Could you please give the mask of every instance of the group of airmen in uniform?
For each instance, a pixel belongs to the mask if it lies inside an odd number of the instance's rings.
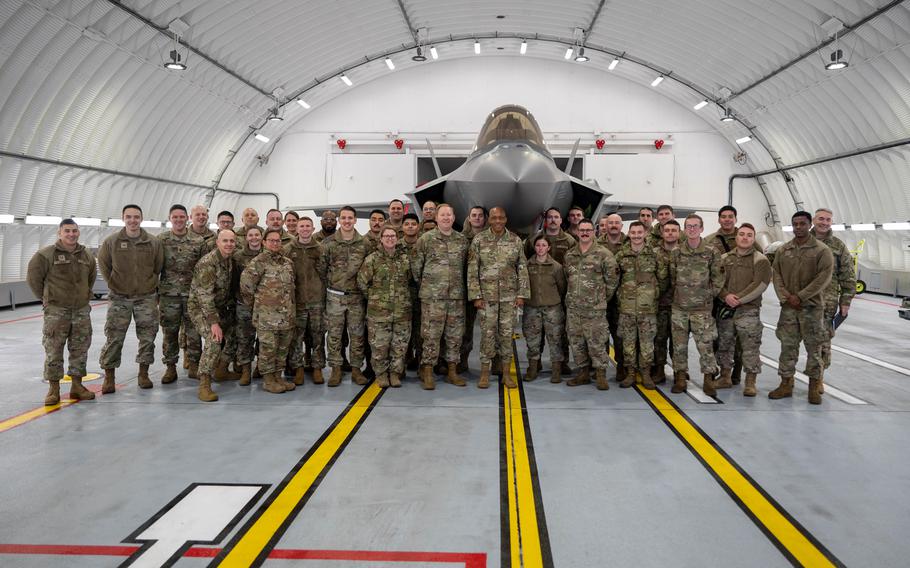
[[[773,399],[792,396],[800,343],[806,345],[810,403],[820,404],[836,313],[846,316],[855,291],[854,265],[845,244],[831,233],[832,211],[798,212],[792,216],[793,237],[769,259],[756,242],[756,229],[747,223],[737,226],[737,212],[731,205],[719,209],[719,231],[703,238],[704,220],[694,213],[677,222],[672,207],[643,208],[624,234],[622,217],[614,213],[593,222],[577,207],[569,209],[566,227],[559,209],[545,211],[542,230],[523,240],[507,228],[507,212],[501,207],[472,209],[459,230],[450,204],[423,203],[423,221],[394,199],[387,210],[371,211],[369,233],[355,230],[356,209],[323,212],[318,233],[312,218],[272,209],[261,228],[256,210],[244,209],[240,228],[228,210],[217,215],[217,231],[209,230],[206,207],[171,206],[169,228],[156,237],[141,229],[142,209],[133,203],[122,208],[123,229],[109,236],[97,252],[97,263],[110,291],[100,362],[104,375],[101,393],[114,393],[126,331],[134,318],[138,340],[139,388],[153,388],[149,374],[158,327],[163,332],[161,384],[174,383],[181,346],[188,377],[199,381],[198,399],[217,401],[212,381],[237,380],[244,386],[261,377],[264,391],[281,394],[303,384],[308,370],[315,385],[324,383],[323,367],[330,367],[328,386],[339,386],[346,371],[359,386],[374,377],[380,387],[400,387],[407,368],[417,369],[421,387],[434,390],[436,374],[452,385],[464,386],[476,319],[480,319],[480,388],[489,388],[492,373],[508,388],[517,387],[511,371],[515,327],[520,327],[528,347],[524,381],[538,378],[544,347],[549,348],[550,382],[561,383],[571,355],[576,369],[567,386],[594,385],[608,391],[607,369],[612,356],[619,386],[652,389],[668,380],[664,366],[672,359],[672,393],[687,390],[689,335],[694,338],[706,395],[739,383],[745,369],[744,396],[755,396],[763,328],[759,313],[764,292],[772,280],[781,308],[776,334],[781,344],[778,387],[768,394]],[[59,224],[57,243],[39,250],[28,265],[28,284],[44,305],[45,380],[50,384],[45,405],[58,404],[67,347],[72,399],[89,400],[96,396],[82,385],[92,333],[89,302],[97,273],[95,257],[79,241],[79,226],[67,218]]]

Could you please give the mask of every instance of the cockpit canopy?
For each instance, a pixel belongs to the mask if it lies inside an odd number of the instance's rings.
[[[529,111],[523,107],[516,105],[504,105],[492,111],[486,120],[477,139],[476,148],[480,149],[495,141],[506,140],[526,140],[540,146],[544,146],[542,132],[537,122]]]

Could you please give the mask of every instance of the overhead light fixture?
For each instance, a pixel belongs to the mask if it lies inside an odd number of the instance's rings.
[[[910,230],[910,222],[893,222],[889,223],[882,223],[882,229],[892,231],[897,230]]]
[[[296,101],[299,105],[305,109],[310,109],[311,105],[309,104],[301,98],[298,98]]]
[[[385,62],[389,70],[395,70],[395,64],[390,58],[386,57]],[[427,59],[420,54],[420,48],[418,48],[418,55],[413,56],[411,60],[418,61],[424,61]],[[422,59],[418,59],[419,56]]]
[[[279,113],[279,107],[275,107],[271,109],[267,119],[270,122],[279,122],[284,120],[282,116]]]
[[[345,73],[340,74],[340,80],[344,83],[349,87],[353,85],[352,81],[347,77]]]
[[[25,219],[25,224],[30,225],[58,225],[62,220],[62,218],[58,216],[43,216],[27,215]]]
[[[427,60],[427,57],[423,53],[422,47],[418,46],[415,54],[411,59],[416,62],[423,62]],[[388,58],[386,58],[386,64],[389,66],[390,70],[394,70],[394,63]]]
[[[849,64],[843,57],[843,51],[840,49],[836,49],[830,53],[830,62],[825,65],[826,70],[838,70],[843,69],[849,66]]]
[[[708,100],[706,99],[701,101],[694,105],[694,110],[699,110],[703,108],[708,105]]]
[[[140,223],[140,227],[145,228],[156,228],[160,229],[162,224],[160,221],[145,220]]]
[[[430,47],[430,51],[431,57],[435,60],[437,60],[439,56],[438,57],[438,52],[434,45]]]
[[[842,231],[846,230],[846,226],[843,224],[832,224],[831,226],[831,230],[834,231]]]
[[[720,119],[721,122],[731,122],[735,120],[729,109],[725,109],[725,113],[724,114]]]
[[[100,226],[102,221],[100,218],[92,218],[74,217],[73,220],[80,226]]]
[[[568,60],[572,57],[574,51],[574,47],[569,47],[566,51],[564,57],[567,61]]]
[[[169,58],[164,65],[167,69],[172,70],[182,71],[187,69],[186,65],[181,61],[181,55],[176,49],[169,52]]]
[[[476,54],[480,54],[481,52],[481,48],[480,44],[478,40],[475,40],[474,45],[474,53]]]
[[[110,218],[109,218],[106,224],[110,227],[125,227],[125,223],[122,219]]]
[[[751,136],[748,135],[743,137],[736,139],[736,143],[738,144],[742,144],[748,142],[752,140]]]
[[[585,62],[589,61],[589,58],[585,55],[584,48],[585,47],[580,47],[577,56],[575,57],[575,61],[578,62]]]
[[[9,224],[14,223],[15,219],[14,215],[10,214],[0,214],[0,224]]]
[[[523,40],[520,46],[520,54],[522,55],[526,54],[527,50],[527,45],[528,45],[526,40]]]
[[[255,139],[261,141],[259,142],[268,143],[270,140],[270,138],[260,133],[256,133],[254,137],[255,137]]]
[[[858,224],[851,224],[850,229],[854,231],[875,231],[875,223],[860,223]]]
[[[654,79],[651,83],[651,87],[655,87],[659,85],[664,79],[664,75],[660,75]]]
[[[617,67],[620,62],[620,59],[615,57],[611,62],[608,67],[608,70],[612,71]]]

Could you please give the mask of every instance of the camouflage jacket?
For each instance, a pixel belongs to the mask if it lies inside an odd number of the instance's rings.
[[[327,238],[332,237],[337,234],[337,230],[330,235],[325,233],[323,229],[313,234],[313,239],[322,244]]]
[[[202,240],[204,244],[203,247],[203,254],[213,250],[216,248],[216,233],[206,226],[204,232],[199,233],[195,232],[192,225],[188,225],[188,236]]]
[[[419,297],[424,300],[446,299],[453,300],[463,300],[465,296],[465,266],[469,243],[468,239],[461,233],[454,231],[448,236],[443,235],[438,229],[433,229],[422,235],[418,240],[411,258],[412,273],[420,288]]]
[[[489,302],[513,302],[517,298],[529,299],[531,295],[526,260],[520,238],[506,230],[502,235],[496,236],[491,229],[487,229],[475,236],[471,243],[468,254],[467,275],[468,301],[479,299]]]
[[[408,252],[397,246],[393,253],[388,255],[383,249],[371,253],[364,262],[358,274],[358,286],[367,297],[367,319],[375,322],[386,323],[394,321],[407,321],[411,319],[412,310],[411,295],[409,285],[412,279]]]
[[[672,284],[672,280],[668,280],[668,284],[667,288],[660,296],[658,300],[658,305],[661,310],[668,309],[672,306],[674,288]],[[668,272],[671,261],[671,254],[673,249],[669,250],[665,249],[662,242],[656,246],[652,247],[659,260],[667,264]]]
[[[248,264],[262,252],[266,250],[264,246],[255,251],[250,249],[245,243],[242,248],[238,246],[232,256],[235,262],[234,275],[234,289],[239,291],[239,286],[240,276]],[[243,297],[237,292],[236,297],[238,303],[243,304]]]
[[[245,305],[252,306],[252,324],[258,330],[266,330],[271,331],[292,329],[295,325],[295,279],[293,263],[280,252],[276,253],[266,250],[251,261],[240,276],[240,291]]]
[[[339,291],[348,294],[360,294],[357,282],[357,275],[368,253],[366,239],[355,230],[353,238],[349,240],[343,240],[337,231],[333,237],[322,243],[326,273],[326,285],[328,289]]]
[[[609,300],[613,297],[619,281],[619,275],[618,266],[611,252],[606,248],[593,242],[587,252],[582,252],[580,246],[574,247],[567,252],[563,267],[566,273],[567,281],[567,291],[565,300],[567,308],[581,311],[590,310],[607,310]]]
[[[159,285],[159,295],[166,296],[188,296],[195,265],[204,254],[202,241],[189,235],[189,231],[180,237],[169,230],[157,235],[164,251],[164,265],[160,274]]]
[[[721,269],[724,276],[724,283],[718,295],[719,299],[723,301],[728,294],[735,294],[739,299],[741,303],[738,309],[747,310],[760,308],[762,301],[762,294],[770,282],[772,276],[771,264],[764,255],[751,249],[744,255],[739,254],[737,249],[721,256]]]
[[[734,227],[732,233],[728,234],[721,233],[720,229],[704,238],[715,248],[719,256],[735,250],[736,246],[736,236],[738,232],[738,227]],[[753,249],[760,253],[764,252],[756,240],[753,245]]]
[[[233,322],[236,290],[233,275],[235,268],[233,258],[223,258],[219,250],[214,250],[203,256],[196,265],[191,284],[187,308],[194,322],[203,322],[209,326],[214,324],[227,325]]]
[[[530,297],[527,305],[534,307],[552,306],[561,304],[566,292],[567,283],[565,273],[561,264],[548,255],[545,261],[540,262],[535,255],[527,261],[530,289]]]
[[[827,238],[821,239],[817,238],[814,227],[810,233],[830,248],[833,254],[835,267],[831,282],[825,292],[824,297],[826,306],[849,306],[856,294],[856,277],[853,258],[851,253],[844,242],[830,232]]]
[[[662,226],[659,222],[655,222],[652,226],[648,232],[646,236],[646,245],[653,247],[660,244],[662,241]]]
[[[59,239],[55,244],[42,248],[36,252],[29,262],[27,272],[27,282],[34,295],[46,305],[70,308],[81,308],[87,305],[92,296],[92,288],[97,276],[96,262],[90,251],[80,244],[71,252],[64,249]]]
[[[371,254],[381,248],[380,237],[376,235],[371,232],[367,232],[364,236],[367,244],[367,255]]]
[[[614,244],[609,241],[605,234],[598,238],[597,243],[598,244],[606,248],[615,256],[619,251],[623,244],[627,242],[628,238],[625,233],[621,233],[620,240],[618,244]]]
[[[479,230],[474,229],[470,222],[466,221],[462,231],[462,234],[467,238],[469,242],[473,241],[473,238],[478,234],[482,232],[487,228],[485,227]]]
[[[625,314],[642,315],[656,314],[659,299],[669,287],[669,267],[666,259],[645,243],[640,251],[636,252],[632,250],[631,241],[627,241],[615,256],[620,272],[620,283],[616,293],[619,299],[619,313]]]
[[[671,281],[674,290],[673,307],[691,312],[712,311],[714,299],[723,285],[723,276],[720,266],[720,256],[712,245],[702,238],[699,244],[695,249],[690,247],[687,240],[683,240],[671,253],[670,271]]]
[[[299,239],[291,242],[283,248],[283,253],[293,262],[296,281],[295,287],[296,293],[296,306],[298,311],[303,311],[308,307],[320,306],[324,304],[326,291],[325,283],[326,273],[324,250],[322,245],[311,239],[310,243],[306,244],[301,243]]]
[[[158,279],[164,264],[164,254],[160,241],[142,228],[136,239],[128,237],[125,228],[105,239],[98,252],[98,264],[110,291],[115,295],[127,297],[146,296],[157,292]]]
[[[564,260],[567,251],[576,245],[576,241],[574,237],[561,230],[554,236],[549,235],[545,231],[541,231],[525,240],[524,245],[524,251],[526,258],[530,258],[536,255],[534,247],[534,242],[540,234],[544,235],[550,246],[549,255],[557,262],[561,264]]]
[[[791,294],[796,294],[804,306],[824,306],[824,294],[830,283],[834,269],[834,260],[832,250],[810,234],[807,242],[800,247],[794,238],[779,248],[775,255],[773,267],[773,279],[775,291],[782,305]]]

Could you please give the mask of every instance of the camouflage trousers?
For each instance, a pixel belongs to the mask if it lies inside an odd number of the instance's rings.
[[[835,334],[835,330],[832,321],[835,316],[839,311],[840,307],[838,303],[834,301],[833,305],[826,305],[824,311],[823,318],[823,323],[827,331],[827,338],[822,342],[821,351],[821,361],[824,370],[829,368],[831,363],[831,342]]]
[[[251,364],[255,355],[255,349],[256,331],[252,322],[252,312],[250,308],[244,304],[238,303],[236,306],[236,323],[234,337],[234,342],[236,346],[234,357],[237,365],[244,365]]]
[[[565,333],[565,312],[561,303],[551,306],[544,306],[536,307],[525,305],[523,313],[522,329],[527,345],[527,355],[529,359],[539,359],[541,355],[541,346],[545,333],[549,349],[551,362],[560,362],[564,360],[563,352],[564,348],[563,337]]]
[[[204,346],[199,363],[198,372],[200,376],[204,374],[212,377],[220,359],[224,356],[224,348],[231,340],[235,333],[235,325],[231,324],[221,324],[221,328],[223,333],[223,340],[219,342],[213,340],[211,334],[211,326],[207,324],[204,320],[199,319],[194,320],[196,332],[204,339]]]
[[[822,367],[822,357],[821,353],[822,345],[830,335],[823,322],[824,310],[821,306],[814,307],[803,306],[800,310],[796,310],[786,305],[782,305],[776,331],[776,335],[781,343],[778,374],[782,377],[791,377],[795,375],[800,343],[805,343],[807,357],[805,373],[809,378],[816,379],[821,375]]]
[[[567,311],[566,322],[567,333],[575,363],[579,367],[591,366],[597,369],[607,369],[609,361],[609,356],[607,346],[609,342],[609,328],[606,316],[606,310],[586,310],[569,308]]]
[[[419,298],[416,293],[411,293],[412,307],[412,311],[411,330],[408,348],[408,360],[414,359],[419,362],[422,351],[421,326],[421,304]]]
[[[460,350],[465,322],[465,301],[461,299],[445,300],[441,299],[433,301],[421,301],[421,328],[422,350],[421,365],[435,365],[440,354],[440,347],[441,339],[445,339],[445,350],[444,357],[447,362],[457,363],[460,359]]]
[[[361,368],[364,362],[365,324],[365,307],[362,295],[350,295],[340,296],[336,294],[328,293],[326,298],[325,325],[327,336],[328,363],[332,367],[341,367],[343,363],[343,349],[342,340],[343,330],[347,330],[350,342],[349,362],[353,368]],[[262,340],[260,336],[260,353]]]
[[[44,379],[50,381],[60,381],[64,375],[64,347],[67,347],[69,354],[69,377],[84,377],[86,373],[86,363],[92,336],[91,307],[87,305],[81,308],[67,308],[47,305],[43,309],[43,324],[42,343],[45,350]]]
[[[259,347],[258,364],[260,371],[263,375],[273,373],[279,374],[283,372],[288,355],[290,347],[296,333],[294,328],[282,330],[257,330],[259,342]]]
[[[179,341],[181,326],[184,327],[186,336],[185,340],[186,356],[189,361],[198,362],[201,356],[201,339],[192,323],[187,308],[187,297],[179,296],[159,296],[160,324],[163,338],[162,347],[162,364],[177,364],[180,346]]]
[[[122,350],[126,334],[130,325],[131,319],[135,319],[136,333],[139,343],[136,362],[141,365],[153,365],[155,341],[159,324],[157,294],[134,298],[121,297],[111,294],[104,331],[107,340],[101,351],[100,362],[102,369],[114,369],[120,367]]]
[[[691,333],[695,341],[697,349],[700,355],[700,373],[705,374],[714,374],[717,370],[716,358],[714,354],[713,343],[717,336],[717,330],[715,320],[710,311],[688,312],[678,308],[673,308],[671,317],[673,350],[673,368],[675,372],[682,371],[688,371],[688,356],[689,334]]]
[[[324,307],[320,304],[311,307],[297,308],[295,334],[289,352],[290,366],[295,369],[305,366],[306,345],[312,350],[312,364],[314,368],[323,369],[326,364],[326,357],[323,347],[322,339],[324,335]]]
[[[609,356],[609,340],[612,340],[614,351],[613,356],[618,368],[623,368],[625,364],[624,357],[625,352],[623,348],[623,343],[621,335],[619,331],[619,320],[620,318],[618,304],[618,299],[615,298],[609,302],[606,316],[609,328],[609,334],[607,338],[606,348]]]
[[[654,358],[654,340],[656,333],[656,314],[620,314],[618,324],[618,334],[622,340],[623,358],[625,365],[630,368],[647,369],[652,365]]]
[[[658,307],[658,311],[656,315],[656,330],[654,344],[654,365],[659,366],[665,366],[668,360],[668,352],[672,357],[671,311],[671,307]]]
[[[718,333],[719,339],[716,355],[718,363],[722,369],[732,369],[734,365],[734,355],[737,346],[741,346],[743,367],[747,373],[761,373],[760,349],[763,329],[758,308],[745,310],[738,308],[732,318],[717,320]]]
[[[499,356],[504,363],[512,360],[513,353],[512,338],[516,315],[516,309],[513,301],[506,302],[485,302],[484,309],[478,311],[481,321],[480,360],[482,364],[491,364],[494,357]]]
[[[477,315],[477,311],[472,302],[465,302],[465,317],[464,328],[460,351],[461,355],[461,359],[466,361],[474,347],[474,331]]]
[[[371,346],[371,357],[372,369],[377,375],[388,372],[400,375],[404,373],[408,343],[411,333],[411,320],[384,322],[375,322],[371,320],[367,322],[369,342]]]

